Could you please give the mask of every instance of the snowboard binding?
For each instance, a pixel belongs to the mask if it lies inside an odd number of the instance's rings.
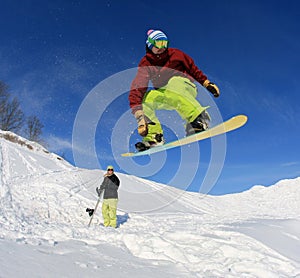
[[[209,127],[210,118],[209,114],[205,111],[204,111],[192,122],[187,124],[186,127],[186,136],[188,136],[207,130]]]
[[[135,148],[136,148],[138,152],[141,152],[149,149],[154,147],[163,145],[165,141],[164,142],[163,134],[156,134],[155,137],[154,141],[151,141],[139,142],[135,144]]]
[[[93,215],[94,211],[94,209],[87,208],[86,211],[86,213],[87,211],[90,217]]]

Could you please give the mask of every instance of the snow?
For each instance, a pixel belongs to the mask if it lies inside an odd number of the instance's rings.
[[[270,187],[256,186],[250,190],[242,193],[220,196],[211,196],[188,192],[133,176],[117,173],[121,181],[118,211],[118,229],[102,227],[101,208],[95,215],[92,225],[88,228],[89,217],[85,210],[88,207],[93,208],[97,200],[95,188],[102,182],[104,171],[80,169],[69,164],[60,157],[33,143],[11,133],[0,132],[0,277],[246,277],[300,277],[300,178],[289,180],[283,180]]]

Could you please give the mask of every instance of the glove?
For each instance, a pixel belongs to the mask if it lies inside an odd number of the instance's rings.
[[[98,195],[98,197],[100,197],[102,193],[102,189],[101,191],[100,188],[96,187],[96,191]]]
[[[218,87],[214,84],[214,83],[210,82],[208,79],[204,81],[203,86],[211,93],[212,93],[215,98],[219,97],[220,96],[220,92]]]
[[[148,133],[148,125],[146,119],[146,118],[143,111],[141,110],[137,110],[134,114],[135,117],[137,121],[138,125],[138,132],[141,136],[145,137]]]

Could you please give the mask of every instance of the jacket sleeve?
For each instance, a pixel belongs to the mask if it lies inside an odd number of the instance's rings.
[[[207,80],[207,76],[197,67],[192,58],[188,55],[184,53],[183,52],[184,58],[184,63],[186,67],[187,73],[191,76],[202,85],[203,85],[204,81]]]
[[[145,59],[142,59],[140,63],[139,62],[138,70],[136,76],[132,82],[129,95],[129,103],[133,114],[138,110],[142,110],[142,103],[144,95],[147,91],[150,78]]]
[[[118,188],[120,184],[120,181],[118,177],[114,174],[114,175],[111,176],[110,179]]]
[[[120,181],[118,177],[116,175],[116,184],[119,188],[120,182]]]
[[[105,177],[104,178],[104,179],[100,187],[100,191],[102,191],[106,188],[108,181],[107,179],[109,178]]]

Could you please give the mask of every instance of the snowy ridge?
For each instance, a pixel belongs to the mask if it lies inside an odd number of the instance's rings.
[[[56,155],[50,153],[41,146],[17,137],[22,144],[7,139],[0,134],[0,159],[1,171],[0,194],[0,277],[113,277],[214,277],[300,277],[300,178],[281,181],[270,187],[257,186],[246,192],[222,196],[209,196],[187,192],[164,185],[128,175],[117,173],[121,181],[118,217],[119,229],[102,228],[101,209],[97,213],[91,228],[86,227],[90,217],[85,211],[86,207],[93,207],[97,200],[95,189],[102,181],[104,170],[87,170],[74,167]]]

